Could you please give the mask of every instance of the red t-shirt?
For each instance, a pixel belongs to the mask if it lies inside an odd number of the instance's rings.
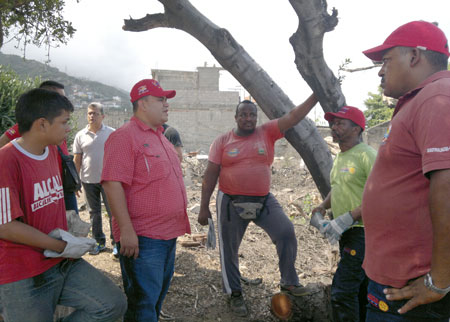
[[[28,153],[14,141],[0,149],[0,225],[6,224],[16,219],[47,234],[55,228],[61,228],[67,231],[67,224],[65,212],[63,189],[60,174],[58,170],[58,153],[55,146],[48,146],[43,155],[38,156]],[[42,249],[15,243],[0,239],[0,285],[24,279],[38,275],[60,262],[62,258],[52,259],[44,257]]]
[[[450,169],[450,72],[445,71],[434,74],[417,88],[404,96],[399,101],[386,137],[380,148],[372,171],[366,183],[362,204],[362,214],[365,226],[366,249],[363,267],[369,278],[381,284],[402,287],[411,279],[421,276],[430,271],[431,265],[433,235],[429,204],[429,180],[425,175],[432,170]]]
[[[186,211],[187,199],[180,162],[173,146],[162,133],[162,126],[156,132],[134,116],[130,121],[111,134],[105,144],[101,181],[114,181],[121,182],[126,196],[128,210],[136,235],[156,239],[167,240],[172,239],[190,232],[190,226]],[[115,240],[120,240],[120,230],[113,216],[113,233]]]
[[[233,130],[217,138],[211,146],[209,154],[209,161],[221,166],[219,181],[219,189],[225,193],[235,195],[263,196],[269,193],[271,178],[271,172],[270,167],[274,158],[274,142],[284,136],[280,131],[278,125],[278,120],[273,120],[257,127],[251,135],[244,137],[237,136]]]
[[[21,135],[19,132],[18,124],[17,123],[14,125],[6,131],[5,131],[4,135],[8,137],[10,141],[11,141],[17,138],[21,137]],[[63,143],[59,145],[62,151],[65,155],[69,155],[69,152],[68,152],[66,140],[64,139]],[[62,162],[61,157],[58,152],[58,162],[60,171],[62,174]]]

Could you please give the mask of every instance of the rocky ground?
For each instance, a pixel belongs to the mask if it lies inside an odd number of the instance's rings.
[[[279,276],[278,262],[275,248],[267,234],[254,224],[250,224],[240,248],[240,266],[241,274],[249,279],[262,278],[262,283],[258,285],[243,285],[244,292],[251,314],[245,319],[232,317],[227,304],[227,298],[222,292],[219,253],[218,249],[208,251],[203,245],[201,235],[207,233],[207,227],[200,226],[197,222],[197,215],[200,201],[201,177],[206,166],[207,160],[194,155],[185,157],[183,164],[188,197],[188,211],[193,235],[179,238],[178,243],[174,278],[163,307],[164,317],[160,320],[184,321],[278,321],[270,312],[270,301],[272,296],[279,292]],[[299,156],[289,158],[276,158],[272,168],[272,187],[271,192],[275,195],[294,224],[298,242],[298,252],[296,266],[301,282],[316,291],[298,309],[306,309],[304,315],[298,314],[292,319],[300,321],[324,321],[323,309],[326,305],[327,290],[336,267],[338,256],[337,248],[332,247],[315,229],[309,226],[310,210],[322,200],[308,171],[302,166]],[[87,255],[83,257],[101,270],[121,287],[120,263],[112,255],[112,248],[108,241],[108,250],[96,256]],[[104,214],[104,229],[109,236],[106,214]],[[80,213],[83,220],[88,221],[88,214],[85,210]]]

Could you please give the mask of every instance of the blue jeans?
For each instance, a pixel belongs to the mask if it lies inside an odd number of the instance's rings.
[[[432,321],[437,322],[448,322],[450,317],[450,292],[443,298],[440,301],[424,305],[421,305],[401,315],[397,312],[408,300],[392,301],[387,300],[382,290],[391,286],[381,285],[369,279],[368,295],[367,295],[369,303],[367,309],[366,321],[369,322],[408,322],[428,322]]]
[[[120,255],[120,262],[124,287],[128,300],[128,309],[125,315],[124,321],[129,322],[136,321],[157,322],[158,320],[163,301],[169,288],[174,271],[174,267],[176,248],[176,239],[166,240],[161,240],[138,236],[139,244],[139,255],[137,259],[127,257]],[[120,252],[120,241],[117,245]]]
[[[65,206],[66,210],[75,210],[78,215],[79,212],[77,204],[77,201],[76,197],[75,192],[64,192],[64,196]]]
[[[126,299],[122,291],[106,276],[82,259],[74,260],[65,259],[45,272],[37,276],[14,282],[0,285],[0,299],[3,309],[2,314],[7,322],[32,322],[53,321],[54,312],[57,304],[73,307],[75,311],[62,321],[77,321],[81,322],[96,321],[115,321],[123,316],[127,307]]]
[[[107,213],[109,218],[109,222],[111,234],[110,236],[112,244],[115,245],[114,239],[112,233],[111,216],[111,212],[107,200],[106,195],[100,183],[86,183],[82,182],[83,188],[84,189],[87,203],[89,209],[90,219],[92,227],[92,235],[95,240],[101,245],[105,245],[106,239],[103,230],[102,225],[102,221],[101,200],[103,199]]]
[[[366,300],[367,290],[367,284],[368,280],[362,267],[365,251],[365,241],[364,228],[360,227],[354,227],[343,233],[340,242],[340,253],[341,259],[333,279],[331,290],[331,301],[333,318],[334,322],[363,321],[365,322],[367,298]]]

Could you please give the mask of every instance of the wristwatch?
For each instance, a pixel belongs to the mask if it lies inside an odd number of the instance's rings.
[[[446,294],[450,292],[450,286],[446,288],[439,288],[434,285],[433,282],[432,278],[430,273],[427,273],[424,278],[424,285],[430,290],[436,293],[445,295]]]

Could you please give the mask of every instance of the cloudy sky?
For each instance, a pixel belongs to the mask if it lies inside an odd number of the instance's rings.
[[[75,0],[66,0],[65,18],[73,22],[77,32],[68,45],[51,50],[51,65],[71,75],[99,81],[128,91],[136,81],[151,76],[151,69],[195,70],[197,66],[217,64],[207,49],[191,36],[179,30],[162,28],[136,33],[122,31],[123,18],[141,18],[147,14],[162,12],[163,6],[156,0],[82,0],[77,4]],[[234,37],[280,86],[294,103],[299,103],[307,97],[311,91],[296,69],[293,50],[288,40],[297,28],[298,19],[288,0],[229,0],[225,1],[211,0],[191,0],[192,4],[214,23],[229,30]],[[391,32],[400,25],[413,20],[437,21],[446,34],[450,38],[450,0],[430,0],[425,2],[416,0],[327,0],[329,12],[333,6],[338,9],[339,23],[335,30],[326,34],[324,41],[325,59],[332,70],[337,76],[338,66],[348,58],[352,61],[350,68],[366,67],[372,63],[360,52],[382,43]],[[376,70],[347,74],[342,88],[348,104],[363,108],[363,102],[367,97],[368,92],[376,92],[379,81]],[[220,87],[224,90],[239,90],[240,86],[227,72],[223,72]],[[45,62],[45,50],[31,47],[27,47],[27,58]],[[21,54],[11,43],[2,47],[2,52]],[[316,118],[321,115],[320,108],[310,117]]]

